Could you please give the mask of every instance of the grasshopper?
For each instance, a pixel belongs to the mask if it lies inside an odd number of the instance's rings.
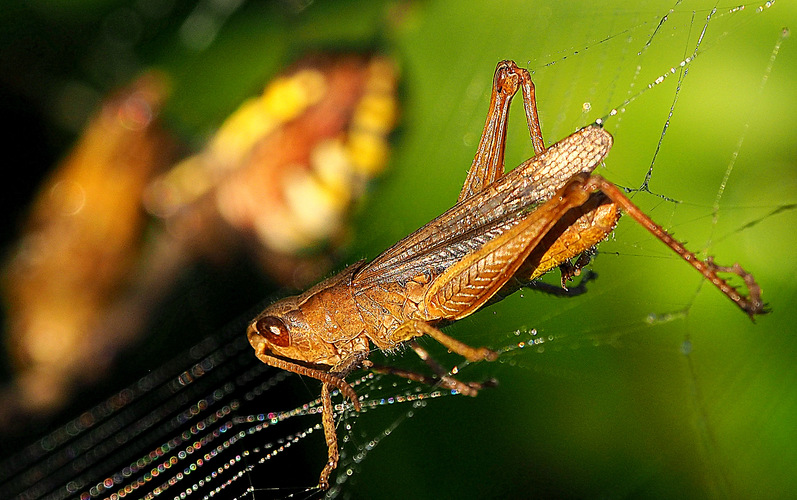
[[[266,364],[321,380],[322,421],[328,449],[328,460],[321,473],[318,487],[326,489],[339,458],[331,394],[335,387],[360,410],[359,397],[344,378],[355,369],[375,367],[367,358],[373,347],[388,351],[407,343],[438,376],[428,379],[467,395],[474,395],[482,385],[457,381],[422,349],[414,339],[426,334],[451,351],[471,361],[496,359],[498,354],[484,347],[473,348],[443,333],[438,327],[459,320],[515,291],[555,267],[562,268],[563,283],[585,265],[593,247],[609,236],[623,210],[678,254],[751,317],[766,312],[754,277],[739,266],[717,266],[710,257],[703,262],[635,206],[616,185],[591,172],[604,160],[612,144],[612,136],[597,122],[581,129],[549,147],[545,148],[536,108],[535,90],[529,73],[511,61],[501,61],[495,70],[489,111],[479,146],[458,200],[452,208],[402,240],[368,263],[360,261],[297,296],[282,299],[263,310],[248,326],[247,336],[258,358]],[[504,156],[509,106],[519,88],[522,92],[525,112],[535,155],[504,175]],[[717,273],[734,273],[745,280],[749,296],[743,296]],[[428,380],[407,371],[386,370],[410,378]]]

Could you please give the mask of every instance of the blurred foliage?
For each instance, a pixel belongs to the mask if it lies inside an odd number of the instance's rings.
[[[445,398],[416,413],[371,452],[345,487],[354,498],[615,497],[791,497],[797,494],[797,403],[795,277],[797,166],[797,92],[797,48],[785,38],[770,75],[765,72],[783,27],[797,25],[796,5],[781,1],[758,13],[756,3],[737,13],[717,10],[677,95],[678,71],[606,122],[616,144],[600,174],[625,187],[642,185],[670,111],[672,116],[653,169],[650,189],[681,202],[676,204],[644,192],[633,200],[691,248],[717,257],[719,263],[739,262],[755,275],[773,312],[754,323],[627,217],[601,249],[592,268],[598,275],[585,295],[567,300],[527,291],[451,326],[448,332],[471,345],[506,346],[531,336],[555,337],[540,348],[512,351],[501,362],[471,366],[460,375],[465,379],[498,378],[501,385],[474,398]],[[2,18],[2,78],[5,91],[30,107],[41,131],[34,135],[57,154],[77,102],[62,99],[98,94],[149,66],[158,66],[173,75],[173,96],[166,113],[173,127],[197,145],[245,97],[259,91],[266,79],[306,50],[377,49],[395,56],[401,66],[403,97],[401,130],[396,136],[390,172],[374,185],[357,218],[348,261],[371,257],[448,208],[456,198],[477,145],[487,105],[495,62],[509,57],[533,71],[546,144],[604,115],[691,54],[713,3],[683,2],[650,38],[674,2],[556,2],[352,1],[213,3],[176,2],[156,16],[156,2],[89,1],[16,3]],[[506,158],[510,168],[532,154],[519,103],[513,112]],[[358,417],[354,432],[374,436],[407,409],[390,407]],[[187,19],[206,8],[212,34],[186,42]],[[232,301],[242,310],[263,299],[243,289]],[[308,460],[320,468],[323,443],[305,445]],[[722,184],[729,163],[736,161],[726,186]],[[717,220],[711,212],[722,186]],[[191,293],[199,302],[207,284]],[[133,15],[137,30],[120,20]],[[39,152],[28,159],[42,162]]]

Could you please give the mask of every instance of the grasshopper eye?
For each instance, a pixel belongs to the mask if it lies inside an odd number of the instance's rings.
[[[257,332],[263,336],[271,343],[280,347],[289,347],[291,342],[290,334],[286,326],[279,318],[272,316],[267,316],[258,320],[255,325]]]

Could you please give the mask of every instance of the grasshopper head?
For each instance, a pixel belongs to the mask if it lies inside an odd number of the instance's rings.
[[[329,365],[336,365],[341,359],[332,343],[325,341],[322,335],[306,319],[297,301],[298,297],[290,297],[281,300],[268,307],[255,318],[249,325],[247,331],[248,340],[256,352],[279,357],[293,362]]]

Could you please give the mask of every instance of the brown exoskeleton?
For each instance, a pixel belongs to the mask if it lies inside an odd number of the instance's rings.
[[[327,489],[329,476],[338,463],[338,450],[330,391],[336,387],[360,410],[359,397],[344,378],[354,369],[373,366],[367,359],[372,346],[386,351],[407,342],[436,373],[442,385],[473,396],[480,386],[456,381],[431,359],[413,339],[426,334],[468,360],[495,360],[496,353],[486,348],[472,348],[443,333],[434,325],[458,320],[501,298],[557,266],[562,267],[564,280],[585,264],[583,257],[571,265],[570,260],[586,253],[614,229],[621,208],[693,266],[750,316],[765,312],[759,289],[752,276],[739,266],[719,267],[710,258],[703,262],[637,208],[616,186],[591,172],[607,156],[613,137],[598,124],[587,126],[546,149],[543,143],[530,74],[510,60],[497,64],[488,118],[473,162],[457,204],[368,263],[360,261],[300,295],[283,299],[265,309],[249,324],[247,336],[259,359],[266,364],[322,380],[323,421],[329,456],[319,480],[319,487]],[[512,96],[521,89],[535,155],[504,176],[504,153],[508,111]],[[716,274],[727,271],[744,278],[750,297],[743,296]],[[393,371],[411,377],[410,373]]]

